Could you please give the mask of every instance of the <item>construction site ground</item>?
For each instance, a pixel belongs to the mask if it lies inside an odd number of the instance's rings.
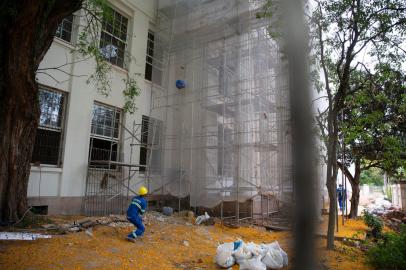
[[[147,213],[144,219],[146,226],[146,234],[134,243],[128,242],[125,237],[133,227],[109,226],[98,225],[93,227],[91,233],[83,231],[61,235],[53,235],[51,239],[39,239],[32,241],[0,241],[0,269],[120,269],[219,269],[214,262],[217,247],[220,243],[233,241],[239,238],[247,242],[252,241],[256,243],[278,241],[283,249],[288,253],[290,263],[289,270],[295,262],[293,251],[293,238],[290,232],[284,232],[268,231],[261,227],[243,226],[236,228],[227,227],[218,223],[212,226],[195,226],[192,219],[185,216],[164,217],[157,213]],[[336,241],[336,251],[329,251],[325,250],[325,239],[319,238],[317,245],[318,258],[324,269],[350,269],[354,270],[371,269],[365,261],[364,253],[357,248],[344,245],[340,241]],[[363,232],[366,228],[360,220],[346,222],[344,227],[340,225],[340,235],[351,237],[358,232]],[[81,217],[65,216],[53,216],[48,219],[56,224],[71,222]],[[325,231],[327,218],[325,217],[320,229]],[[238,269],[237,265],[232,269]]]

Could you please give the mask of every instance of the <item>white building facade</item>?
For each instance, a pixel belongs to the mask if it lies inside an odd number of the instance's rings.
[[[83,200],[86,190],[86,181],[91,147],[96,145],[100,149],[113,149],[113,160],[128,160],[130,153],[134,164],[141,163],[140,147],[130,147],[131,141],[125,138],[123,127],[127,126],[131,127],[136,123],[142,123],[142,118],[150,114],[151,86],[147,60],[148,36],[150,49],[153,41],[153,28],[155,23],[156,1],[150,0],[114,0],[110,3],[113,10],[114,27],[103,26],[100,35],[100,49],[106,48],[108,44],[114,44],[114,52],[108,58],[112,65],[111,80],[111,93],[106,97],[98,93],[94,84],[86,81],[94,71],[94,60],[83,60],[77,53],[72,52],[78,39],[78,34],[84,22],[80,11],[65,19],[57,30],[54,41],[39,67],[37,78],[40,88],[39,98],[41,111],[40,123],[35,142],[28,188],[28,199],[31,206],[49,214],[78,214],[83,212]],[[124,97],[122,92],[125,86],[123,80],[135,74],[141,74],[134,77],[142,91],[136,102],[137,110],[133,115],[123,111]],[[138,172],[136,178],[140,179],[144,177],[144,172]],[[131,55],[131,60],[127,59],[125,55]]]

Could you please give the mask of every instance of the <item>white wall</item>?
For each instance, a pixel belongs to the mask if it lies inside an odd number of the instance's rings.
[[[70,76],[55,70],[42,70],[50,76],[38,72],[37,79],[40,84],[67,92],[68,98],[66,106],[63,145],[62,165],[60,167],[41,165],[41,168],[33,166],[30,175],[28,191],[28,197],[46,196],[65,197],[79,197],[84,196],[90,136],[90,128],[93,102],[97,101],[123,109],[124,102],[122,91],[124,87],[123,80],[128,74],[132,76],[137,73],[144,73],[145,65],[145,55],[147,43],[147,35],[149,24],[154,22],[156,0],[115,0],[110,3],[118,11],[129,18],[127,43],[132,56],[128,71],[113,66],[111,75],[112,81],[112,90],[109,97],[105,97],[97,93],[93,84],[86,84],[87,76],[93,72],[94,64],[92,60],[84,61],[63,67],[64,71],[76,76]],[[71,44],[56,38],[41,64],[40,69],[53,67],[78,61],[81,57],[70,52],[74,48],[75,36],[74,32]],[[142,115],[149,115],[150,109],[150,84],[144,80],[143,76],[135,76],[142,92],[136,101],[138,110],[132,115],[125,113],[123,118],[126,126],[132,126],[133,121],[140,124]],[[127,141],[123,148],[124,158],[128,159],[130,149]],[[136,157],[134,162],[138,163],[139,153],[138,147],[132,155]],[[77,26],[79,17],[75,17]],[[77,27],[73,26],[75,30],[77,33]]]

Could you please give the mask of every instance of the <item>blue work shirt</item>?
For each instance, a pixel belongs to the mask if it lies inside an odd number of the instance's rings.
[[[136,217],[145,213],[147,206],[147,202],[145,198],[141,196],[137,196],[132,199],[131,203],[128,208],[127,213],[127,217]]]
[[[342,187],[338,187],[337,190],[337,195],[339,200],[342,200],[343,199],[346,192],[344,188]]]

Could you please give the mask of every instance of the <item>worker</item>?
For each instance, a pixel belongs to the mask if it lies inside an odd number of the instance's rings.
[[[132,199],[131,203],[128,208],[127,213],[127,217],[128,221],[132,223],[136,228],[133,232],[129,233],[127,237],[127,240],[134,242],[136,238],[142,236],[145,230],[145,228],[142,222],[142,218],[141,216],[145,213],[147,206],[147,202],[146,197],[148,193],[147,187],[141,186],[138,192],[138,196],[136,196]]]
[[[343,209],[343,203],[345,199],[346,192],[342,185],[343,184],[339,184],[339,187],[337,189],[337,197],[339,205],[340,210],[342,213]]]

